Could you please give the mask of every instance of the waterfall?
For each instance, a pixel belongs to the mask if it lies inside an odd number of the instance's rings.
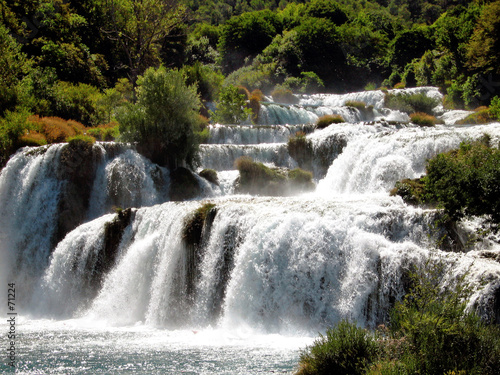
[[[59,244],[43,277],[41,298],[61,314],[74,311],[93,320],[102,320],[111,325],[133,325],[139,322],[154,326],[173,329],[217,326],[227,329],[246,327],[269,333],[314,332],[332,325],[342,319],[351,319],[363,325],[372,326],[387,320],[390,306],[406,292],[402,282],[411,267],[439,254],[429,250],[436,239],[432,234],[433,212],[407,207],[398,199],[380,195],[325,200],[318,197],[214,199],[214,219],[204,230],[205,235],[196,250],[201,261],[193,267],[182,233],[187,222],[201,202],[167,203],[137,210],[123,234],[115,265],[106,276],[97,295],[89,293],[90,276],[97,272],[96,259],[102,244],[103,229],[113,217],[108,215],[77,228]],[[500,275],[500,267],[488,267],[488,261],[462,254],[450,255],[446,259],[451,279],[469,270],[470,280],[497,279]],[[194,280],[193,291],[188,290],[188,279]],[[477,295],[475,303],[480,304],[485,295]]]
[[[470,223],[459,223],[455,229],[437,227],[441,214],[437,210],[412,207],[388,193],[399,179],[420,177],[424,173],[427,160],[438,153],[453,150],[464,140],[477,139],[488,133],[493,145],[500,143],[500,124],[457,126],[450,125],[467,114],[436,109],[447,124],[425,129],[406,123],[408,115],[385,108],[383,91],[371,91],[362,93],[302,95],[296,105],[263,103],[258,125],[209,126],[209,143],[200,146],[200,167],[217,170],[219,185],[197,177],[202,192],[198,198],[185,202],[169,202],[170,171],[154,164],[126,145],[99,143],[78,151],[65,144],[23,149],[13,155],[0,176],[0,274],[4,285],[14,279],[19,288],[19,303],[26,319],[52,319],[56,322],[77,319],[105,326],[146,327],[170,332],[220,329],[225,331],[244,330],[270,335],[315,335],[345,318],[370,328],[387,321],[390,308],[407,292],[409,268],[431,259],[442,259],[446,266],[446,284],[467,273],[474,286],[483,283],[468,303],[487,318],[499,317],[500,266],[487,252],[495,254],[500,250],[498,238],[469,243],[455,253],[438,250],[438,241],[452,230],[467,243]],[[311,145],[309,166],[318,185],[315,192],[284,198],[233,194],[238,174],[233,165],[237,157],[248,156],[271,167],[294,168],[300,164],[288,154],[287,140],[298,131],[303,131]],[[348,121],[317,130],[313,123],[323,114],[340,114]],[[436,88],[400,89],[404,93],[424,92],[427,96],[442,97]],[[349,101],[361,101],[374,108],[370,111],[346,106]],[[5,292],[0,299],[5,306]]]
[[[242,156],[246,156],[250,157],[255,161],[273,165],[279,167],[295,168],[296,162],[289,156],[286,144],[280,143],[274,144],[249,145],[233,145],[229,144],[219,145],[200,145],[202,163],[203,167],[218,170],[230,170],[234,169],[234,164],[235,160]]]
[[[231,126],[216,125],[212,126],[209,126],[210,135],[207,142],[209,144],[242,144],[281,143],[285,143],[288,141],[289,137],[300,131],[307,133],[311,133],[314,129],[314,125],[284,125],[262,126],[251,126],[245,125],[237,126],[235,125]]]
[[[318,190],[323,194],[364,193],[389,191],[394,186],[396,182],[404,178],[417,178],[425,174],[425,165],[427,160],[441,152],[445,152],[458,147],[462,141],[477,139],[488,133],[492,138],[492,144],[498,144],[500,137],[499,127],[487,125],[461,129],[439,126],[434,129],[425,129],[418,127],[409,127],[399,131],[396,127],[352,125],[346,133],[350,133],[351,140],[347,144],[342,153],[331,165],[325,178],[319,183]]]

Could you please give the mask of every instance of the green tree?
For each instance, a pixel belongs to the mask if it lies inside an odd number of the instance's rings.
[[[239,16],[233,17],[224,24],[220,36],[218,48],[221,55],[222,67],[225,73],[230,73],[243,65],[247,57],[253,58],[265,48],[273,39],[275,35],[281,32],[281,24],[275,12],[267,10],[245,13]]]
[[[124,141],[131,142],[137,142],[138,151],[158,164],[174,169],[185,164],[193,166],[196,161],[198,146],[193,129],[198,123],[200,100],[194,86],[187,86],[182,74],[176,70],[168,70],[163,66],[158,69],[152,68],[147,69],[143,76],[138,77],[136,90],[137,102],[126,104],[117,115],[117,119],[120,125],[120,133]]]
[[[178,0],[102,0],[108,20],[108,24],[103,26],[105,34],[116,43],[124,58],[127,68],[128,76],[131,82],[135,84],[138,76],[144,72],[148,66],[160,66],[161,58],[161,51],[171,33],[179,28],[187,18],[186,7],[179,4]]]
[[[467,66],[471,69],[485,73],[489,73],[500,74],[500,58],[498,52],[500,49],[500,0],[484,6],[484,7],[478,20],[477,25],[467,47]]]
[[[23,79],[29,72],[31,63],[25,54],[21,52],[21,46],[9,34],[7,29],[0,23],[0,116],[2,116],[6,110],[12,110],[20,104],[21,89],[22,91],[21,83]]]
[[[238,124],[247,119],[251,112],[251,109],[245,108],[246,104],[246,96],[239,93],[238,87],[231,85],[221,88],[218,101],[216,103],[216,111],[211,113],[211,117],[214,122],[224,124]]]

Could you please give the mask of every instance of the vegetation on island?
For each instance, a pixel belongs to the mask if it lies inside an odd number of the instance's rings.
[[[344,374],[388,375],[403,374],[453,375],[464,374],[496,374],[500,365],[500,334],[498,326],[481,320],[475,312],[467,308],[467,301],[475,289],[467,281],[467,273],[457,279],[454,284],[443,287],[447,271],[444,262],[437,260],[429,260],[425,264],[410,271],[409,276],[411,287],[409,291],[401,301],[397,302],[392,311],[389,326],[381,326],[375,331],[369,331],[347,321],[342,321],[315,340],[314,344],[302,352],[297,375]]]
[[[492,225],[494,229],[498,229],[500,222],[500,202],[498,198],[500,194],[500,145],[492,145],[490,137],[486,134],[482,139],[475,141],[463,142],[458,149],[436,155],[428,161],[426,175],[419,179],[413,180],[405,179],[396,183],[396,187],[391,191],[391,195],[399,195],[407,202],[413,204],[424,204],[433,205],[443,209],[448,220],[455,221],[467,216],[485,216]]]
[[[239,177],[236,184],[235,192],[240,193],[246,193],[256,195],[281,196],[286,196],[292,194],[311,191],[315,189],[315,185],[312,179],[313,173],[297,168],[290,170],[283,168],[272,168],[258,162],[254,162],[250,157],[242,156],[235,161],[235,166],[239,173]]]

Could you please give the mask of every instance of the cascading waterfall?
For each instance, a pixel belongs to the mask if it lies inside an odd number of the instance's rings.
[[[307,133],[311,133],[314,129],[314,125],[297,125],[253,126],[249,125],[233,126],[214,125],[209,127],[210,135],[207,141],[208,144],[236,144],[240,145],[244,144],[279,143],[286,143],[289,137],[300,131]]]
[[[286,144],[280,143],[270,144],[248,145],[233,145],[229,144],[219,145],[200,145],[201,157],[203,161],[203,167],[218,170],[230,170],[234,169],[234,163],[239,157],[246,156],[250,157],[255,161],[271,164],[277,167],[282,167],[295,168],[296,162],[289,156]]]
[[[218,173],[218,186],[198,177],[204,196],[189,202],[169,202],[170,172],[150,162],[127,146],[105,143],[94,144],[80,171],[64,144],[24,149],[14,155],[0,174],[0,272],[4,285],[15,280],[28,337],[40,340],[40,324],[58,337],[76,337],[65,346],[78,363],[92,359],[75,359],[89,348],[102,363],[110,364],[107,355],[122,364],[77,366],[57,359],[57,342],[44,341],[47,349],[29,346],[37,361],[26,360],[24,370],[52,373],[57,366],[61,372],[81,374],[111,368],[120,373],[128,364],[119,359],[136,348],[145,348],[144,358],[157,358],[156,367],[137,369],[137,373],[177,373],[186,368],[195,354],[204,353],[213,362],[219,363],[252,354],[254,361],[277,342],[284,351],[273,354],[291,359],[285,364],[270,364],[265,371],[290,370],[297,359],[297,348],[311,342],[306,339],[345,318],[370,328],[387,321],[391,306],[406,293],[408,272],[412,265],[424,264],[429,257],[444,261],[447,284],[468,272],[468,281],[481,285],[468,303],[487,319],[500,319],[500,265],[483,252],[500,252],[499,240],[494,238],[449,248],[460,248],[463,252],[451,253],[436,249],[446,229],[435,227],[441,215],[435,210],[408,206],[398,197],[390,197],[388,192],[401,178],[416,178],[424,174],[427,159],[456,147],[463,141],[489,135],[492,144],[500,143],[500,124],[467,127],[449,126],[468,113],[435,108],[447,124],[427,129],[387,120],[407,121],[405,114],[384,108],[384,92],[377,91],[341,95],[325,94],[297,96],[300,104],[289,106],[269,102],[262,106],[258,122],[274,126],[210,126],[209,144],[201,145],[201,168],[214,168]],[[285,198],[234,195],[234,183],[238,176],[233,162],[242,155],[275,167],[297,168],[298,164],[288,153],[286,141],[298,131],[304,131],[314,150],[311,164],[317,184],[316,192]],[[320,115],[338,113],[349,121],[317,131],[312,124]],[[371,114],[344,105],[349,101],[361,101],[373,107]],[[436,88],[405,89],[441,98]],[[465,238],[472,224],[463,223],[452,229]],[[230,349],[220,358],[210,357],[221,345]],[[108,340],[115,343],[124,342],[118,354],[106,344]],[[197,217],[205,203],[213,204],[202,219]],[[300,344],[285,345],[293,336],[301,338]],[[145,344],[153,336],[161,349]],[[248,337],[263,339],[249,348]],[[163,366],[167,357],[172,366],[168,372]],[[219,373],[215,366],[202,373]],[[248,366],[237,373],[253,373]],[[79,183],[89,187],[86,195]],[[75,217],[75,206],[83,210]],[[174,364],[185,354],[182,364]],[[101,341],[104,349],[94,346]],[[6,305],[4,293],[0,303]],[[145,337],[137,335],[146,329]]]

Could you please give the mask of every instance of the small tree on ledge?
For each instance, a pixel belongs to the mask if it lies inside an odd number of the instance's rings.
[[[128,142],[136,142],[138,151],[157,164],[174,169],[185,164],[193,166],[197,155],[198,145],[193,129],[198,120],[201,103],[194,86],[187,86],[182,74],[175,70],[167,70],[164,66],[157,69],[149,68],[143,75],[138,78],[136,92],[137,99],[136,103],[126,105],[117,116],[123,141]]]

